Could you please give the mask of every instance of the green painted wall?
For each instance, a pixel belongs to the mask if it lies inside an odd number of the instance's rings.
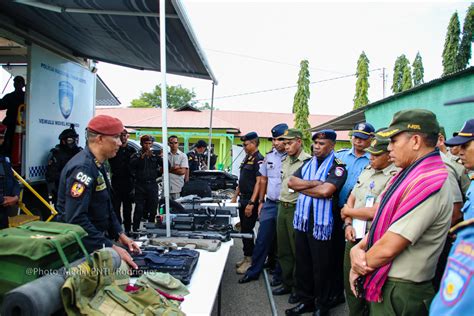
[[[413,108],[420,108],[427,109],[435,113],[441,125],[445,127],[448,139],[452,133],[460,130],[464,122],[469,119],[474,117],[474,103],[469,103],[447,106],[442,105],[448,101],[469,96],[474,93],[474,74],[472,71],[463,76],[451,79],[405,95],[382,102],[371,107],[370,105],[365,111],[366,121],[372,123],[376,129],[389,125],[395,113],[401,110]]]
[[[226,133],[226,131],[222,129],[213,129],[212,144],[214,148],[214,152],[218,157],[216,167],[219,169],[226,169],[231,167],[232,160],[231,157],[231,150],[235,135]],[[202,139],[208,142],[209,134],[207,129],[168,129],[168,136],[177,135],[180,143],[180,149],[185,153],[189,151],[193,144]],[[143,128],[134,133],[131,133],[130,138],[138,140],[141,134],[150,134],[154,136],[157,142],[163,143],[162,138],[162,133],[161,129],[157,130]]]

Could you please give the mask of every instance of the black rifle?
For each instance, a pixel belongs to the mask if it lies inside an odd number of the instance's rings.
[[[254,238],[253,234],[247,233],[240,233],[232,230],[222,231],[185,231],[171,230],[171,237],[183,237],[193,239],[211,239],[218,240],[222,242],[226,242],[233,238],[253,239]],[[157,228],[147,228],[147,230],[140,233],[143,235],[158,237],[162,237],[166,236],[166,230]]]

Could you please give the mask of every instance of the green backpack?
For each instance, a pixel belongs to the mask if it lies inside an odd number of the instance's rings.
[[[155,290],[146,284],[139,291],[133,292],[126,292],[119,287],[115,282],[115,277],[112,256],[110,252],[106,250],[100,250],[93,253],[92,258],[92,267],[86,262],[69,270],[69,276],[61,290],[61,294],[64,307],[68,315],[143,315],[150,316],[155,315],[180,316],[185,315],[178,307],[159,295]]]

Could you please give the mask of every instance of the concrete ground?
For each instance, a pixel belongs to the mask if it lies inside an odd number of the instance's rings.
[[[222,293],[221,308],[221,315],[272,315],[270,304],[265,285],[263,274],[260,276],[259,280],[250,282],[245,284],[238,284],[238,279],[242,276],[235,273],[235,263],[242,257],[242,243],[240,239],[234,239],[234,245],[230,250],[222,279],[221,288]],[[278,315],[285,315],[285,310],[294,306],[287,303],[289,295],[274,296],[274,299]],[[342,304],[330,311],[330,316],[343,316],[348,315],[348,309],[346,304]],[[217,300],[215,300],[213,309],[212,316],[217,316]],[[271,281],[271,275],[269,277]]]

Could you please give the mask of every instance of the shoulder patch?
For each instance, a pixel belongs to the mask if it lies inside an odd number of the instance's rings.
[[[339,177],[343,176],[344,172],[344,168],[340,167],[336,167],[335,170],[335,174],[338,178]]]
[[[72,186],[70,190],[70,193],[73,198],[77,198],[81,196],[84,193],[85,189],[85,185],[82,183],[78,181],[75,181]]]
[[[449,260],[441,283],[440,292],[442,300],[444,301],[446,305],[451,306],[455,304],[461,298],[465,291],[470,281],[468,268],[458,262],[454,260]]]

